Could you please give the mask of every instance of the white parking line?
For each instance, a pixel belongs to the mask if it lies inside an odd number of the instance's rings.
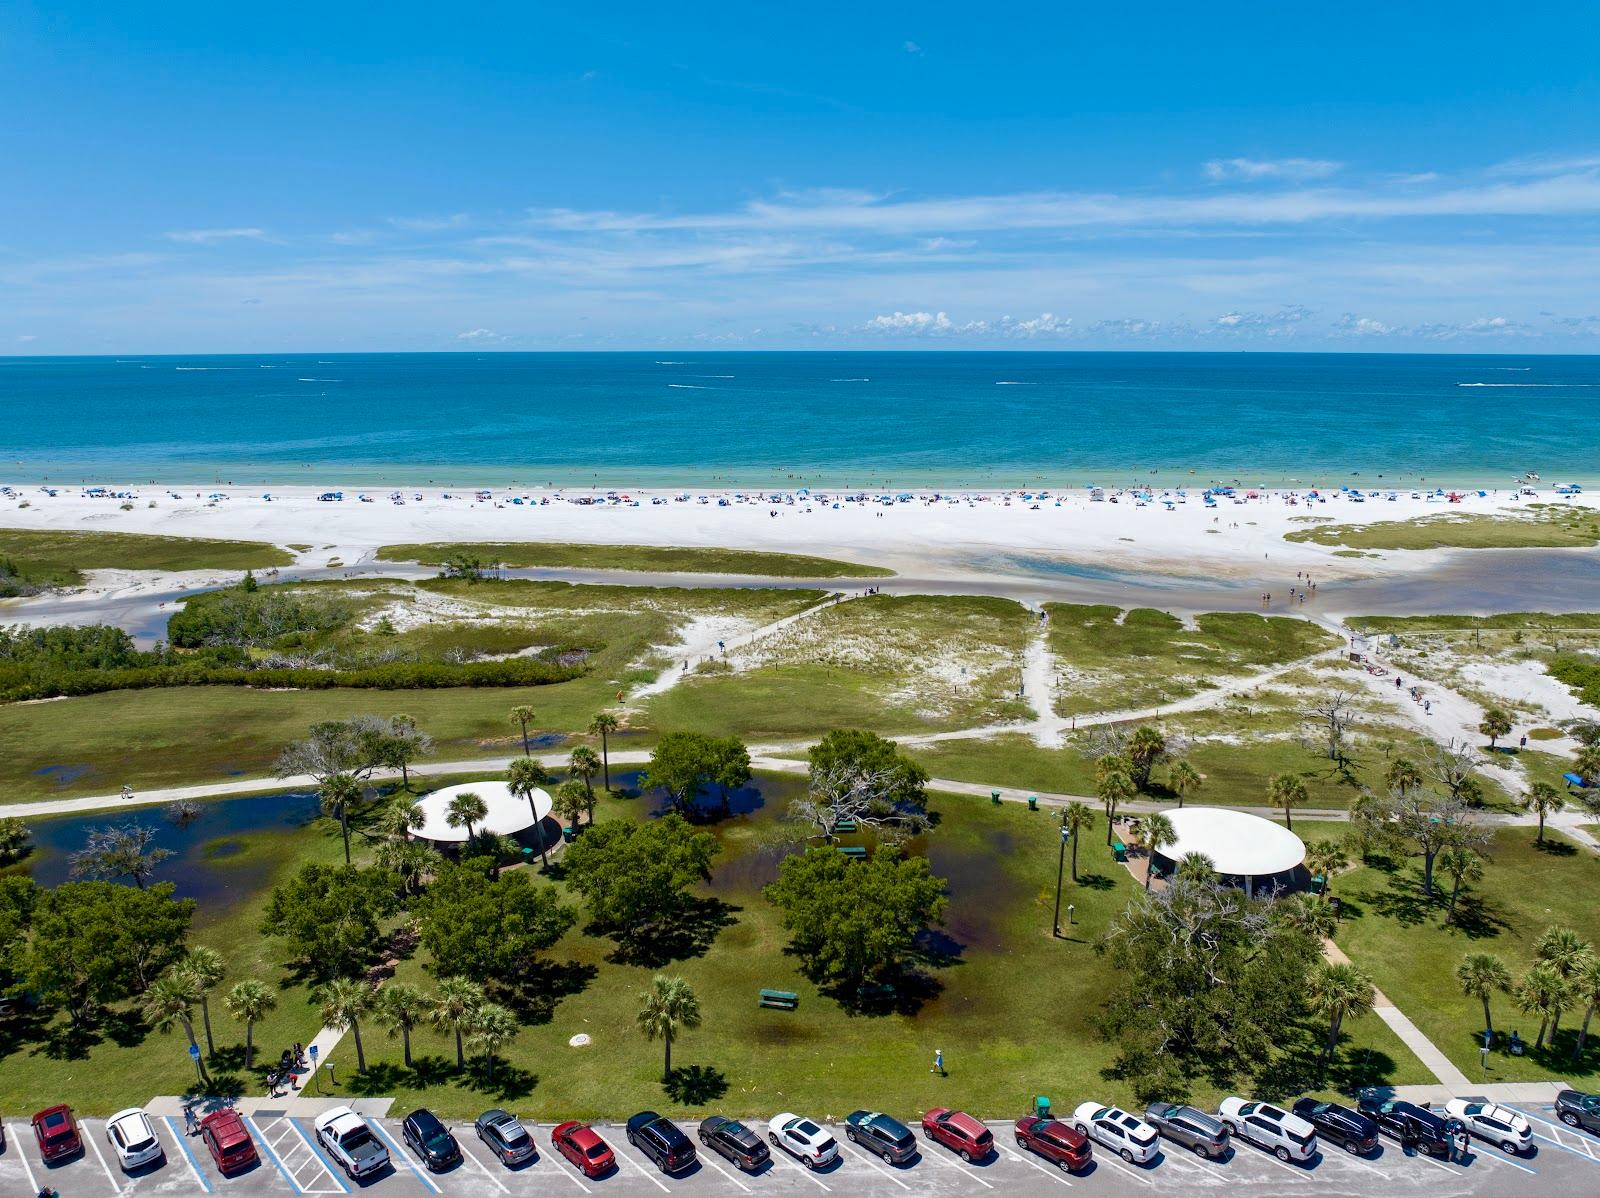
[[[713,1159],[713,1149],[703,1149],[697,1153],[697,1158],[700,1162],[709,1165],[744,1192],[749,1193],[753,1192],[744,1183],[731,1174]]]
[[[840,1147],[892,1181],[903,1189],[910,1190],[909,1186],[885,1167],[871,1160],[868,1156],[849,1145],[846,1139],[835,1136],[836,1141]]]
[[[798,1170],[802,1173],[811,1181],[825,1191],[831,1192],[831,1188],[813,1175],[811,1170],[795,1160],[782,1148],[775,1145],[771,1148],[770,1156],[775,1163],[781,1159],[785,1161],[787,1166]]]
[[[980,1176],[970,1166],[964,1166],[942,1156],[925,1148],[920,1153],[922,1159],[934,1161],[944,1167],[950,1168],[971,1178],[987,1189],[994,1189],[993,1185]]]
[[[1475,1157],[1482,1157],[1487,1160],[1503,1164],[1520,1170],[1528,1174],[1537,1175],[1537,1170],[1511,1158],[1487,1145],[1473,1146],[1472,1152]]]
[[[1281,1160],[1270,1150],[1253,1150],[1252,1155],[1288,1171],[1304,1179],[1310,1176],[1305,1169],[1290,1164]]]
[[[551,1161],[555,1172],[560,1176],[578,1186],[581,1191],[588,1193],[593,1192],[567,1168],[565,1160],[552,1141],[549,1155],[540,1152],[531,1168],[536,1168],[547,1159]],[[536,1142],[536,1132],[539,1126],[537,1122],[525,1122],[524,1127]]]
[[[1180,1172],[1186,1171],[1192,1167],[1201,1167],[1202,1176],[1208,1176],[1221,1175],[1212,1170],[1202,1166],[1202,1162],[1185,1153],[1168,1151],[1164,1146],[1161,1153],[1161,1167],[1170,1166]]]
[[[626,1161],[643,1176],[664,1192],[670,1192],[669,1187],[629,1155],[618,1149],[614,1149],[614,1154],[617,1159]]]
[[[476,1157],[458,1137],[458,1143],[464,1157],[468,1160],[494,1184],[503,1193],[509,1193],[509,1189]]]
[[[206,1193],[212,1193],[212,1188],[208,1181],[200,1171],[192,1153],[170,1117],[162,1116],[161,1120],[166,1125],[187,1165],[196,1180]]]
[[[1390,1176],[1381,1169],[1355,1154],[1341,1151],[1336,1154],[1328,1152],[1323,1152],[1323,1164],[1318,1168],[1325,1167],[1331,1162],[1335,1161],[1387,1179]]]
[[[304,1194],[294,1177],[278,1154],[273,1143],[269,1141],[266,1135],[252,1117],[246,1116],[245,1121],[254,1132],[255,1136],[272,1159],[280,1174],[297,1194]]]
[[[396,1159],[402,1162],[434,1195],[442,1194],[440,1187],[419,1167],[377,1120],[369,1118],[368,1123],[379,1135],[391,1150],[391,1168]]]
[[[350,1189],[334,1173],[331,1165],[326,1161],[307,1135],[292,1119],[285,1118],[285,1121],[310,1154],[308,1163],[315,1162],[328,1179],[337,1187],[337,1191],[314,1189],[309,1185],[302,1183],[302,1188],[308,1193],[330,1193],[335,1192],[350,1194]],[[299,1169],[297,1167],[296,1174],[298,1182]]]
[[[120,1193],[122,1187],[112,1173],[93,1135],[85,1124],[82,1137],[92,1150],[105,1174],[114,1194]]]
[[[1048,1168],[1037,1162],[1027,1158],[996,1140],[995,1144],[997,1149],[1016,1162],[1022,1163],[1043,1173],[1059,1183],[1069,1186],[1073,1184],[1058,1170]]]
[[[22,1137],[15,1124],[10,1125],[11,1141],[17,1145],[17,1153],[28,1176],[30,1190],[37,1194],[40,1189],[25,1152],[21,1147]]]
[[[1108,1150],[1104,1153],[1096,1152],[1093,1158],[1097,1165],[1102,1164],[1112,1167],[1145,1184],[1154,1184],[1154,1180],[1143,1171],[1124,1163]]]

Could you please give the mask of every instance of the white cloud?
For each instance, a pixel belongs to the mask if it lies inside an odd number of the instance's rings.
[[[1266,160],[1237,157],[1226,159],[1214,159],[1204,163],[1204,170],[1208,178],[1217,181],[1240,179],[1250,181],[1273,180],[1287,180],[1300,181],[1325,178],[1340,170],[1344,164],[1335,161],[1303,158],[1290,158]]]
[[[206,245],[239,240],[266,241],[267,235],[263,229],[251,227],[169,231],[164,234],[165,238],[171,241],[188,244]]]
[[[16,340],[21,343],[26,343],[31,342],[37,339],[37,336],[33,334],[24,334],[16,336]]]
[[[903,50],[908,54],[915,55],[919,55],[923,54],[923,48],[917,43],[907,39],[903,44]]]
[[[1361,337],[1370,336],[1388,336],[1396,330],[1373,318],[1358,316],[1353,313],[1345,313],[1335,322],[1334,331],[1337,335]]]
[[[897,310],[891,314],[875,316],[866,322],[864,329],[870,332],[912,333],[947,333],[954,327],[947,314],[942,311],[935,313],[925,311],[901,312]]]
[[[477,328],[457,334],[456,340],[463,342],[480,344],[495,343],[507,340],[504,336],[486,328]]]
[[[1072,318],[1060,318],[1048,311],[1035,318],[1014,321],[1009,317],[1004,318],[1002,325],[1015,336],[1025,338],[1064,335],[1072,331]]]
[[[413,217],[409,218],[391,217],[387,222],[396,229],[415,232],[435,232],[463,228],[470,222],[467,213],[456,213],[445,217]]]
[[[1508,160],[1491,167],[1489,173],[1510,176],[1543,176],[1600,171],[1600,154],[1579,154],[1574,155],[1531,155]]]
[[[1262,335],[1270,337],[1286,336],[1294,333],[1312,317],[1312,310],[1300,305],[1292,305],[1271,313],[1234,310],[1212,319],[1207,331],[1214,333],[1229,334]]]

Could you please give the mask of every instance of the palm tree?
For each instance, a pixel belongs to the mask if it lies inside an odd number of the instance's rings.
[[[1309,977],[1308,996],[1312,1008],[1329,1021],[1329,1031],[1323,1054],[1323,1065],[1331,1060],[1337,1045],[1342,1023],[1347,1018],[1356,1018],[1371,1011],[1375,1003],[1376,991],[1371,978],[1356,966],[1346,963],[1328,963],[1324,962]]]
[[[1062,822],[1070,834],[1071,846],[1071,876],[1074,883],[1078,882],[1077,867],[1078,846],[1082,833],[1092,826],[1093,818],[1091,809],[1082,801],[1073,801],[1068,804],[1063,813]]]
[[[484,1053],[487,1078],[492,1080],[495,1050],[515,1035],[518,1029],[518,1023],[512,1012],[503,1006],[493,1003],[483,1003],[471,1013],[467,1027],[469,1040]]]
[[[520,725],[525,757],[531,757],[531,748],[529,740],[529,727],[535,719],[535,710],[529,705],[517,705],[512,708],[509,714],[510,722]]]
[[[1176,842],[1176,832],[1168,816],[1156,812],[1145,819],[1143,836],[1147,852],[1145,889],[1149,891],[1154,867],[1154,857],[1162,849]]]
[[[1283,920],[1293,927],[1320,940],[1330,940],[1336,931],[1337,923],[1332,907],[1314,896],[1302,892],[1278,904],[1276,909]]]
[[[192,1016],[197,997],[193,989],[193,979],[180,969],[173,969],[155,980],[146,991],[143,1000],[143,1014],[155,1030],[165,1032],[175,1025],[181,1026],[196,1057],[202,1081],[210,1082],[203,1057],[198,1056],[198,1046]]]
[[[1484,874],[1479,854],[1466,845],[1450,845],[1439,852],[1437,866],[1451,881],[1452,887],[1447,906],[1445,925],[1452,924],[1459,896],[1466,886],[1481,879]]]
[[[1600,781],[1600,741],[1581,745],[1574,758],[1575,771],[1590,787]]]
[[[1348,859],[1345,847],[1341,842],[1330,839],[1324,839],[1313,842],[1307,846],[1305,861],[1306,867],[1314,877],[1324,878],[1322,896],[1325,901],[1331,891],[1331,885],[1334,875],[1348,863]]]
[[[426,824],[426,817],[421,807],[409,798],[395,799],[385,805],[373,822],[376,832],[387,840],[396,841],[405,841],[411,832],[419,830]]]
[[[1177,797],[1179,808],[1182,809],[1186,795],[1192,791],[1200,789],[1203,783],[1203,778],[1187,759],[1179,758],[1171,762],[1168,772],[1168,786]]]
[[[512,761],[507,773],[507,786],[511,793],[526,800],[530,809],[530,818],[536,821],[534,825],[539,834],[541,855],[544,866],[548,867],[547,849],[542,830],[539,826],[534,793],[550,781],[550,776],[539,763],[529,758]]]
[[[1489,707],[1484,712],[1482,721],[1479,726],[1480,732],[1489,737],[1489,748],[1493,750],[1499,737],[1506,735],[1512,730],[1512,721],[1508,713],[1498,707]]]
[[[487,1000],[481,986],[464,977],[453,977],[442,980],[434,997],[429,1016],[432,1025],[442,1031],[450,1031],[454,1033],[458,1070],[464,1068],[463,1030],[470,1025],[472,1013]]]
[[[603,711],[594,716],[587,730],[592,734],[600,736],[602,744],[601,755],[605,791],[610,792],[608,741],[609,734],[618,730],[620,722],[617,716],[611,712]]]
[[[652,980],[651,989],[640,995],[641,1007],[637,1017],[637,1024],[648,1040],[663,1039],[665,1046],[663,1083],[671,1078],[671,1047],[674,1034],[681,1029],[692,1030],[700,1025],[701,1017],[698,1001],[689,985],[682,979],[657,974]]]
[[[1107,821],[1107,845],[1111,844],[1113,836],[1113,827],[1118,806],[1121,802],[1131,800],[1136,793],[1132,781],[1126,772],[1119,768],[1111,767],[1101,774],[1097,781],[1097,793],[1103,805]]]
[[[1552,1048],[1559,1030],[1559,1021],[1569,996],[1572,982],[1594,956],[1593,947],[1572,928],[1560,926],[1552,926],[1546,930],[1535,947],[1534,956],[1537,962],[1548,965],[1560,980],[1561,989],[1553,1006],[1550,1034]]]
[[[1542,1049],[1551,1012],[1563,998],[1564,985],[1561,978],[1548,964],[1540,963],[1534,966],[1517,982],[1512,994],[1513,1001],[1519,1010],[1528,1015],[1539,1014],[1541,1022],[1534,1050]]]
[[[576,779],[570,779],[559,786],[553,800],[553,809],[559,817],[567,819],[573,832],[577,830],[579,820],[586,810],[588,799],[584,785]]]
[[[179,966],[193,983],[192,988],[200,1004],[208,1058],[216,1053],[209,1016],[209,992],[219,985],[225,973],[225,966],[222,956],[215,950],[202,945],[190,949]]]
[[[1574,998],[1585,1005],[1585,1014],[1573,1053],[1573,1061],[1576,1065],[1582,1058],[1591,1020],[1597,1006],[1600,1006],[1600,958],[1592,956],[1578,973],[1573,982]]]
[[[581,781],[585,789],[589,822],[593,823],[593,812],[595,800],[591,779],[602,770],[602,762],[600,756],[587,746],[579,746],[572,751],[569,766],[569,772],[572,777]]]
[[[1531,786],[1528,793],[1521,802],[1522,808],[1537,815],[1538,829],[1536,843],[1542,846],[1544,842],[1545,823],[1548,816],[1561,812],[1566,807],[1566,795],[1559,789],[1546,781],[1536,781]]]
[[[1419,768],[1410,759],[1402,757],[1393,759],[1385,774],[1385,785],[1392,792],[1403,792],[1412,790],[1422,785],[1423,779]]]
[[[1490,1001],[1493,994],[1510,992],[1513,977],[1505,964],[1495,953],[1475,952],[1465,955],[1457,967],[1455,977],[1464,995],[1481,1000],[1483,1008],[1486,1034],[1492,1043],[1493,1035]]]
[[[351,864],[349,818],[349,808],[360,800],[362,793],[361,782],[349,773],[341,772],[330,775],[322,784],[319,791],[321,809],[324,814],[338,819],[343,840],[345,862],[347,866]]]
[[[1304,804],[1309,797],[1304,777],[1298,774],[1282,773],[1270,778],[1268,790],[1270,803],[1274,806],[1281,806],[1285,813],[1287,827],[1292,829],[1292,807]]]
[[[224,998],[224,1006],[234,1019],[244,1024],[246,1033],[246,1055],[244,1068],[248,1072],[253,1066],[253,1025],[277,1007],[277,998],[269,987],[255,979],[246,979],[236,984]]]
[[[1136,728],[1128,741],[1125,751],[1130,767],[1130,776],[1136,787],[1142,790],[1148,785],[1150,774],[1154,766],[1166,753],[1166,741],[1159,729],[1152,725],[1144,724]]]
[[[1202,852],[1192,851],[1183,855],[1176,864],[1174,876],[1177,880],[1193,883],[1209,882],[1215,875],[1216,869],[1214,860]]]
[[[408,984],[391,982],[378,992],[374,1015],[391,1035],[399,1034],[402,1040],[404,1065],[409,1069],[413,1067],[411,1033],[423,1020],[433,1000],[417,987]]]
[[[359,1021],[373,1007],[375,999],[374,991],[365,981],[348,978],[338,978],[323,985],[316,996],[321,1004],[320,1015],[325,1026],[342,1031],[349,1030],[353,1037],[357,1055],[357,1072],[365,1072],[364,1050]]]
[[[376,856],[378,864],[396,876],[403,894],[410,895],[418,893],[422,878],[430,872],[438,859],[436,851],[426,843],[419,841],[387,841],[379,847]]]
[[[474,825],[484,820],[489,812],[486,802],[476,793],[468,791],[452,797],[446,807],[446,821],[449,826],[457,828],[465,827],[467,832],[467,841],[471,841],[474,835]]]

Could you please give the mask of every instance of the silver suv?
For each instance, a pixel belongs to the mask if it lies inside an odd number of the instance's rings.
[[[1160,1135],[1183,1147],[1190,1149],[1203,1158],[1220,1159],[1227,1155],[1230,1143],[1230,1133],[1219,1119],[1188,1105],[1165,1103],[1154,1103],[1147,1108],[1145,1119]]]

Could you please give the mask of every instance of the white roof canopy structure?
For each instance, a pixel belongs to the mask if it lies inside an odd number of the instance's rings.
[[[481,781],[446,787],[423,795],[416,804],[425,816],[425,824],[411,834],[415,837],[436,842],[465,843],[468,834],[466,827],[453,827],[446,821],[450,800],[464,793],[473,793],[483,800],[489,810],[486,818],[473,826],[475,831],[487,830],[500,835],[514,835],[536,825],[551,813],[552,798],[542,789],[534,790],[532,812],[527,799],[513,794],[506,783],[499,781]]]
[[[1290,830],[1265,818],[1243,812],[1207,807],[1190,807],[1164,812],[1176,833],[1176,841],[1162,848],[1161,855],[1175,862],[1190,852],[1202,853],[1212,861],[1219,874],[1247,877],[1262,877],[1287,872],[1300,865],[1305,857],[1305,846],[1301,839]]]

